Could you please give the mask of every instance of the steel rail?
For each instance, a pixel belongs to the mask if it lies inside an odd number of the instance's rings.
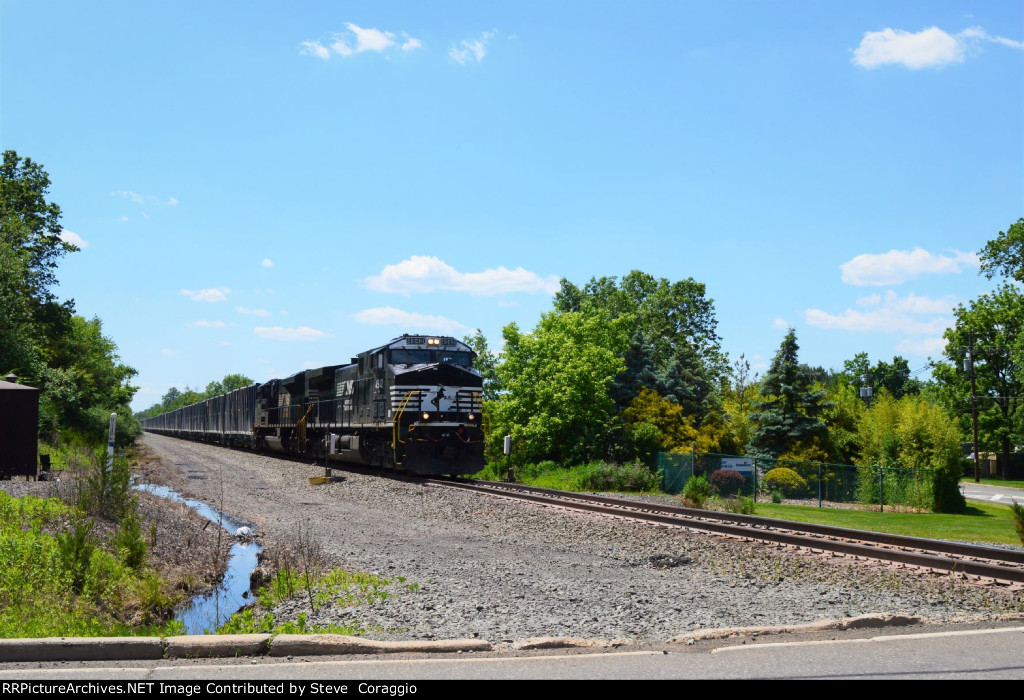
[[[431,478],[426,482],[480,492],[498,494],[548,505],[628,517],[648,522],[693,528],[731,536],[807,548],[944,571],[961,573],[1015,583],[1024,583],[1024,568],[1005,564],[1024,563],[1024,552],[879,533],[727,513],[721,513],[620,499],[494,482],[479,482],[455,479]],[[987,560],[981,561],[957,558],[964,556]]]

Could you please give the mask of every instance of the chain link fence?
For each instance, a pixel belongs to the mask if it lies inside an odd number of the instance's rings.
[[[800,501],[821,507],[838,503],[876,504],[883,510],[887,506],[902,506],[930,510],[934,501],[934,470],[876,466],[864,466],[695,452],[691,453],[659,453],[657,464],[662,476],[662,488],[666,493],[679,494],[693,475],[702,475],[713,482],[712,474],[723,469],[731,469],[744,477],[740,495],[751,496],[756,500]]]

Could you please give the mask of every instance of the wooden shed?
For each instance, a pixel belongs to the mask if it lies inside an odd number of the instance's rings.
[[[0,479],[6,479],[18,475],[35,477],[37,473],[37,450],[39,389],[7,381],[0,381]]]

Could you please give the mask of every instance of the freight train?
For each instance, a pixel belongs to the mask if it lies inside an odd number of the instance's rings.
[[[482,377],[473,366],[474,350],[452,337],[407,334],[360,354],[349,363],[304,370],[286,378],[255,384],[144,420],[144,431],[257,450],[303,456],[322,461],[360,464],[424,475],[466,475],[483,469],[485,430],[482,400]]]

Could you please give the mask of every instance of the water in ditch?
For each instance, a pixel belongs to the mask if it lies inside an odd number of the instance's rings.
[[[219,585],[210,592],[193,598],[190,603],[176,613],[175,618],[184,624],[186,634],[202,634],[207,631],[212,633],[229,619],[231,615],[249,602],[247,597],[250,587],[250,577],[258,562],[257,558],[262,548],[254,539],[247,542],[236,540],[230,550],[225,574]],[[169,487],[147,484],[137,484],[135,488],[165,499],[183,503],[200,515],[223,529],[232,537],[239,528],[245,526],[252,528],[251,524],[236,520],[201,501],[184,497]]]

